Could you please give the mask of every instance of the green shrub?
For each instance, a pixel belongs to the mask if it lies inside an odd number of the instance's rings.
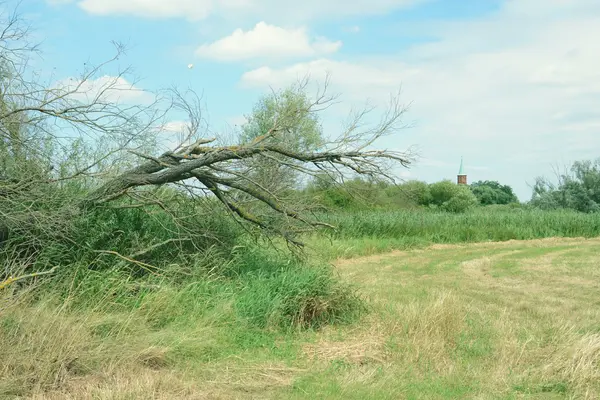
[[[457,186],[456,193],[448,200],[444,202],[441,206],[442,209],[449,212],[457,213],[461,213],[466,211],[474,207],[479,203],[476,197],[467,187],[463,186]]]
[[[479,181],[475,182],[470,185],[471,190],[478,200],[481,205],[508,204],[518,202],[518,200],[511,187],[507,185],[501,185],[499,182],[486,180],[487,181]]]
[[[387,189],[386,194],[389,197],[395,200],[391,203],[406,207],[409,205],[429,205],[432,201],[429,185],[425,182],[415,180],[411,180],[401,184],[396,187],[393,186]]]
[[[325,324],[348,321],[362,310],[362,304],[353,289],[339,282],[329,267],[304,267],[296,265],[282,269],[275,275],[259,273],[251,277],[235,301],[235,309],[239,317],[260,328],[274,327],[287,329],[302,328],[318,328]]]
[[[456,195],[458,194],[459,190],[459,186],[449,180],[444,180],[442,181],[436,182],[429,185],[429,189],[431,197],[431,204],[440,207],[442,206]]]
[[[431,198],[431,204],[440,209],[446,211],[456,213],[464,212],[477,205],[479,201],[467,186],[458,185],[448,180],[444,180],[429,185],[429,189]]]

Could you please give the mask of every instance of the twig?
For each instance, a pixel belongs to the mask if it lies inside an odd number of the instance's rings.
[[[0,290],[1,290],[12,284],[16,282],[24,279],[36,277],[44,275],[48,275],[53,273],[57,270],[58,266],[56,266],[51,269],[47,271],[36,272],[16,277],[10,277],[4,281],[0,283]]]
[[[165,245],[169,243],[176,242],[189,241],[192,239],[188,238],[172,238],[161,242],[148,247],[148,248],[142,250],[137,252],[130,256],[133,259],[139,257],[148,253],[157,248]]]
[[[105,254],[111,254],[121,258],[124,260],[137,265],[141,267],[150,273],[154,274],[158,276],[163,276],[155,271],[160,269],[150,264],[145,263],[123,255],[115,251],[105,250],[95,250],[96,253]]]

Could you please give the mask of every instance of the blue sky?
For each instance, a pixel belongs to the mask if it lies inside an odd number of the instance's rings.
[[[332,93],[340,93],[343,103],[323,116],[325,129],[332,135],[351,107],[362,105],[367,98],[381,107],[402,86],[401,100],[412,105],[404,118],[413,126],[379,143],[382,148],[401,150],[416,145],[422,158],[408,171],[400,171],[404,177],[430,181],[455,178],[462,155],[470,181],[489,178],[513,186],[522,201],[530,197],[529,183],[538,175],[552,175],[552,167],[577,160],[600,157],[600,58],[600,0],[308,0],[301,2],[270,0],[24,0],[19,10],[33,25],[36,37],[42,39],[43,60],[34,60],[33,66],[57,81],[78,75],[85,62],[98,63],[113,56],[112,40],[127,43],[129,51],[119,62],[120,67],[132,66],[134,74],[127,79],[141,89],[155,90],[173,85],[202,92],[212,130],[220,132],[240,123],[264,90],[286,86],[310,72],[312,83],[322,83],[326,72],[330,73]],[[130,101],[143,101],[139,94],[132,95]],[[116,65],[104,72],[109,75],[117,72]]]

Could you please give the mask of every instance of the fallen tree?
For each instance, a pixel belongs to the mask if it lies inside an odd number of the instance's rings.
[[[321,95],[305,109],[295,109],[282,104],[283,112],[279,113],[268,131],[262,133],[251,142],[231,145],[216,145],[217,138],[201,138],[186,146],[181,146],[175,151],[169,151],[157,157],[135,152],[145,162],[109,179],[89,194],[83,203],[86,208],[100,206],[133,193],[140,188],[178,183],[191,187],[204,194],[211,193],[237,217],[267,230],[273,230],[265,221],[237,201],[240,195],[261,203],[277,214],[300,222],[309,227],[328,226],[323,223],[305,216],[285,201],[274,191],[252,178],[252,167],[246,162],[251,159],[264,158],[307,176],[315,176],[323,171],[341,181],[349,172],[359,175],[394,179],[389,172],[391,165],[396,163],[408,168],[411,161],[411,153],[369,149],[377,139],[394,132],[402,125],[400,118],[406,110],[394,99],[383,121],[375,128],[358,132],[358,126],[365,113],[359,114],[345,132],[338,138],[325,144],[320,151],[302,151],[281,141],[279,137],[296,129],[297,115],[306,115],[320,111],[331,99]],[[279,233],[292,243],[299,244],[290,230],[278,229]],[[303,92],[305,85],[298,85],[295,90]],[[196,121],[198,116],[190,115],[190,120]],[[190,132],[190,138],[199,132]]]
[[[184,227],[172,237],[157,239],[122,256],[125,260],[147,252],[162,243],[182,242],[211,234],[184,222],[188,214],[197,217],[196,204],[203,204],[205,216],[223,212],[250,229],[284,238],[289,243],[302,246],[299,234],[320,227],[331,227],[312,214],[313,205],[299,199],[298,185],[312,177],[328,176],[332,182],[342,182],[348,175],[394,180],[393,166],[409,167],[412,153],[375,149],[378,139],[396,133],[405,126],[402,119],[406,110],[397,97],[392,97],[389,107],[377,125],[365,128],[365,119],[370,118],[373,108],[354,113],[341,133],[334,138],[322,133],[319,116],[337,100],[327,96],[325,89],[309,99],[306,80],[268,98],[255,112],[252,126],[228,139],[225,134],[210,138],[205,128],[199,98],[193,91],[185,95],[174,89],[154,94],[149,104],[127,104],[120,101],[119,94],[136,88],[125,80],[127,70],[108,75],[104,70],[123,53],[119,45],[114,59],[94,66],[87,65],[84,73],[68,82],[44,84],[26,79],[27,58],[38,50],[27,42],[27,30],[21,28],[17,15],[10,15],[0,38],[0,125],[0,242],[13,244],[0,249],[6,259],[21,260],[19,268],[26,271],[40,252],[56,241],[75,247],[92,246],[73,233],[73,221],[84,219],[99,210],[125,208],[160,209],[172,216],[176,197],[180,214],[173,218]],[[173,110],[188,114],[179,145],[167,151],[159,151],[157,143],[167,132],[165,128]],[[189,205],[189,214],[182,213],[181,196]],[[165,197],[165,188],[175,192]]]

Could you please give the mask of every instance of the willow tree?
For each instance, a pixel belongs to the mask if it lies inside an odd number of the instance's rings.
[[[307,152],[319,150],[324,142],[323,131],[319,116],[313,109],[314,105],[304,89],[304,85],[294,85],[284,90],[270,92],[259,99],[251,114],[246,116],[247,121],[241,126],[240,143],[244,145],[259,141],[265,144],[283,146],[291,150]],[[279,154],[259,154],[246,162],[247,168],[246,175],[270,190],[280,193],[297,186],[301,173],[294,168],[298,163],[294,161],[293,165],[283,162],[286,158]],[[280,130],[277,135],[263,136],[282,118],[286,118],[285,128]]]
[[[100,208],[122,206],[126,198],[128,207],[159,206],[168,210],[169,204],[157,197],[155,188],[178,187],[185,189],[190,201],[205,201],[210,197],[233,218],[260,231],[280,235],[290,243],[299,244],[298,233],[328,225],[315,218],[287,192],[299,179],[326,174],[337,182],[349,174],[391,179],[394,165],[409,166],[411,153],[377,149],[378,139],[396,133],[404,126],[402,120],[405,110],[398,97],[393,97],[379,122],[369,127],[364,123],[373,109],[352,114],[345,128],[336,134],[323,135],[318,116],[336,100],[326,95],[326,88],[310,97],[306,81],[260,100],[240,135],[234,140],[209,136],[204,128],[199,98],[193,91],[186,96],[175,89],[154,94],[155,101],[144,105],[127,105],[114,99],[114,94],[133,89],[132,85],[122,87],[128,71],[120,71],[97,87],[89,85],[108,74],[103,69],[119,58],[122,50],[118,45],[116,56],[105,63],[87,67],[83,74],[67,84],[45,83],[29,80],[27,60],[38,49],[27,42],[27,30],[20,27],[18,16],[6,18],[0,38],[0,60],[5,60],[0,73],[0,162],[4,163],[0,180],[0,225],[23,230],[33,242],[39,240],[40,234],[68,236],[68,222],[73,218]],[[162,153],[152,146],[172,109],[186,112],[188,117],[185,134],[180,144]],[[75,192],[61,190],[69,184],[77,188]],[[36,226],[24,230],[25,221]]]
[[[135,197],[135,193],[148,187],[175,184],[185,185],[193,193],[213,196],[236,218],[282,236],[292,243],[301,244],[296,237],[296,233],[328,225],[304,213],[298,203],[282,189],[294,189],[295,177],[318,177],[324,172],[338,181],[350,174],[394,180],[390,172],[395,163],[407,168],[411,161],[411,153],[376,149],[375,144],[379,138],[397,132],[403,125],[401,118],[406,110],[397,98],[393,98],[383,118],[374,126],[366,129],[362,128],[362,120],[366,115],[366,111],[356,114],[349,125],[337,137],[326,140],[317,132],[318,114],[334,100],[321,93],[308,103],[304,84],[294,86],[285,92],[292,99],[303,99],[303,101],[285,102],[280,107],[266,108],[270,115],[256,123],[250,118],[251,136],[246,130],[237,143],[223,144],[218,142],[218,138],[203,137],[202,132],[190,131],[190,136],[197,137],[191,144],[155,157],[149,154],[136,153],[144,161],[137,166],[104,181],[102,185],[91,192],[83,204],[87,207],[98,207],[126,196]],[[243,205],[248,199],[263,205],[271,214],[252,212],[261,209]],[[283,224],[280,218],[275,224],[269,217],[273,212],[290,223]],[[198,116],[191,112],[189,121],[198,121]],[[182,102],[189,112],[198,109]],[[196,122],[190,126],[200,126]],[[301,131],[308,126],[309,131]]]

